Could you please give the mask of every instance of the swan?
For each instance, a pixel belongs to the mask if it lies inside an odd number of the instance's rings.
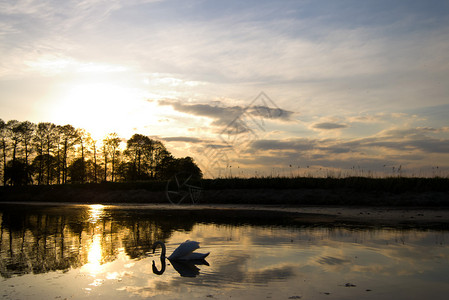
[[[205,253],[201,253],[193,252],[197,249],[200,248],[199,243],[200,242],[187,240],[180,244],[173,252],[168,258],[168,260],[173,261],[179,261],[200,260],[204,260],[211,252]],[[161,259],[166,257],[166,248],[164,243],[160,241],[156,241],[152,246],[154,255],[157,246],[161,246],[162,250],[161,251]]]

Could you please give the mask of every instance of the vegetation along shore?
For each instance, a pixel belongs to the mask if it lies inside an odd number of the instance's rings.
[[[338,178],[280,178],[255,178],[199,179],[190,181],[190,185],[198,192],[195,199],[196,203],[205,204],[245,204],[284,205],[327,205],[400,206],[418,206],[449,207],[449,178],[406,178],[402,177],[386,178],[368,178],[364,177]],[[0,199],[4,202],[17,202],[21,201],[44,202],[98,203],[102,204],[117,203],[168,203],[167,194],[170,188],[167,181],[159,180],[136,182],[116,183],[49,185],[7,186],[0,187]],[[193,203],[188,196],[182,204]]]

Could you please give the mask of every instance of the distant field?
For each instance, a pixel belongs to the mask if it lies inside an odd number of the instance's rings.
[[[343,178],[301,178],[269,177],[265,178],[248,178],[206,179],[188,182],[191,186],[200,188],[199,203],[210,204],[249,204],[302,205],[349,205],[388,206],[449,206],[449,178],[412,178],[402,177],[380,178],[353,177]],[[167,181],[146,181],[145,182],[59,185],[41,186],[0,187],[0,201],[24,201],[98,203],[168,203],[167,196]],[[172,191],[176,189],[172,182],[168,189]],[[182,203],[189,203],[189,198]]]

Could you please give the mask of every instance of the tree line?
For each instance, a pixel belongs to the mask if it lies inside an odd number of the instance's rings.
[[[28,185],[32,184],[45,185],[75,183],[96,183],[108,181],[115,182],[123,182],[147,180],[166,180],[178,172],[188,172],[199,178],[202,177],[202,173],[191,157],[175,158],[166,148],[162,142],[141,134],[135,134],[128,140],[122,139],[115,133],[111,133],[101,140],[96,140],[84,129],[76,128],[71,125],[56,125],[50,122],[43,122],[36,124],[29,121],[22,121],[12,120],[5,122],[0,118],[0,140],[1,156],[0,161],[2,165],[0,172],[2,185]]]

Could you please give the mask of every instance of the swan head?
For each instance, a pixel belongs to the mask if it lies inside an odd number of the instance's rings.
[[[161,251],[161,257],[165,257],[166,252],[166,248],[164,243],[160,241],[157,241],[152,245],[153,253],[154,254],[157,247],[157,246],[161,246],[162,250]]]

